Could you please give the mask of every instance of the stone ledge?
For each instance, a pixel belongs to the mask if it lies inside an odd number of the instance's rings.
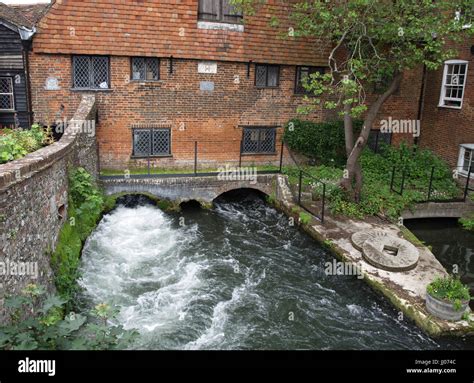
[[[365,230],[390,230],[394,236],[401,236],[400,227],[392,224],[379,224],[352,220],[344,221],[326,217],[325,224],[321,225],[317,219],[313,219],[309,224],[301,224],[301,228],[312,237],[326,247],[339,261],[351,263],[362,271],[365,282],[388,299],[396,308],[402,312],[427,334],[434,337],[445,336],[474,336],[474,326],[467,321],[451,322],[439,319],[430,315],[426,309],[425,304],[426,287],[435,277],[448,275],[444,268],[426,246],[418,247],[420,258],[416,268],[406,272],[394,272],[378,269],[363,261],[361,252],[353,246],[350,237],[355,232]],[[298,209],[285,176],[278,176],[276,196],[276,204],[279,209],[289,216],[295,216],[293,209]],[[470,314],[470,320],[474,322],[474,314]]]

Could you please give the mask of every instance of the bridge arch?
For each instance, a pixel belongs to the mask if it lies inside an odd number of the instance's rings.
[[[271,190],[267,190],[269,189],[264,187],[259,187],[255,185],[247,185],[238,187],[234,185],[229,185],[226,187],[224,187],[218,190],[214,199],[213,198],[213,202],[219,199],[232,194],[249,193],[253,192],[261,195],[262,196],[267,196],[271,194]]]
[[[120,193],[136,193],[152,195],[159,199],[171,201],[178,204],[188,201],[195,200],[204,205],[210,204],[218,197],[223,194],[232,190],[241,189],[254,189],[267,195],[271,195],[274,190],[276,183],[276,174],[271,175],[258,175],[257,180],[220,180],[214,176],[202,176],[139,178],[128,178],[111,176],[107,177],[101,177],[101,183],[108,195]]]

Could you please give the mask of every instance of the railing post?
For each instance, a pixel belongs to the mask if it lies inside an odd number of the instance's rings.
[[[282,138],[281,146],[280,159],[279,169],[279,173],[282,173],[283,159],[284,146],[284,142]]]
[[[429,185],[428,193],[428,197],[427,201],[429,202],[431,198],[432,186],[433,178],[435,167],[433,166],[431,170],[430,180]]]
[[[323,193],[322,206],[321,219],[321,223],[324,224],[325,212],[325,205],[326,189],[326,185],[327,184],[323,183]]]
[[[464,202],[466,201],[469,189],[469,185],[471,176],[472,169],[472,165],[470,165],[468,172],[466,183],[465,189],[464,192]]]
[[[199,142],[195,141],[194,150],[194,174],[196,177],[197,173],[197,168],[198,154],[197,149],[198,151],[198,143]]]
[[[402,174],[402,179],[401,188],[400,195],[403,195],[404,188],[405,178],[405,172],[406,174],[405,169]]]
[[[243,142],[241,139],[240,143],[239,158],[239,168],[241,168],[242,164],[242,156],[243,146]]]
[[[298,205],[301,206],[301,199],[302,187],[302,183],[303,173],[300,169],[299,179],[299,183],[298,200]]]
[[[394,177],[395,175],[395,166],[393,166],[391,180],[390,187],[390,191],[393,192]]]

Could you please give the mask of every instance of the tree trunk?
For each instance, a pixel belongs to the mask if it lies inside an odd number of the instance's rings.
[[[397,73],[394,77],[389,87],[370,107],[365,117],[363,127],[357,140],[348,154],[345,176],[341,182],[341,185],[355,202],[360,202],[361,193],[363,180],[359,159],[362,152],[365,147],[374,122],[382,106],[389,97],[396,91],[400,84],[402,79],[402,73]],[[352,128],[352,119],[346,112],[346,107],[345,105],[344,123],[347,135],[346,118],[351,120],[350,124]],[[346,136],[346,152],[348,143],[351,138]],[[352,134],[352,141],[353,139],[353,132]]]
[[[345,138],[345,142],[346,154],[347,158],[350,156],[354,143],[353,122],[352,117],[350,114],[352,106],[351,104],[345,104],[344,107],[344,124]]]

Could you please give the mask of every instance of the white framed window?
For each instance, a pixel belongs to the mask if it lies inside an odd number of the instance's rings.
[[[466,84],[468,66],[468,62],[464,60],[449,60],[444,63],[443,79],[439,103],[439,107],[461,109],[462,107],[464,92]]]
[[[471,168],[471,177],[473,176],[474,170],[474,144],[461,144],[460,147],[458,161],[458,168],[459,174],[464,175],[462,176],[467,176],[470,168]]]
[[[12,78],[10,77],[0,77],[0,111],[12,111],[15,109],[14,102],[14,94]]]

